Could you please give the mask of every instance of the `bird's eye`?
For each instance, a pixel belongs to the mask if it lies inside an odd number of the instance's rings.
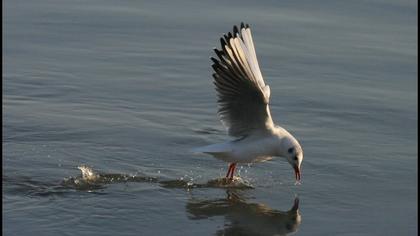
[[[296,156],[295,155],[294,160],[298,160],[298,157]]]
[[[293,153],[294,148],[289,148],[288,151],[288,153]]]

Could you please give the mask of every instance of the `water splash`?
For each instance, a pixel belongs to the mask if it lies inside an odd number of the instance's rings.
[[[62,184],[64,186],[74,188],[78,190],[91,190],[104,188],[104,185],[125,182],[132,182],[143,183],[147,182],[152,183],[156,183],[165,188],[183,188],[187,189],[198,188],[217,188],[248,189],[253,188],[249,182],[239,177],[234,177],[233,179],[219,178],[203,183],[196,183],[195,178],[191,175],[185,175],[177,180],[159,179],[155,177],[151,177],[138,173],[135,175],[108,173],[101,173],[96,171],[92,168],[85,165],[78,166],[78,168],[81,172],[81,176],[75,177],[65,178]]]
[[[77,177],[73,177],[65,178],[61,184],[64,186],[74,188],[78,190],[91,190],[104,188],[104,185],[108,184],[126,182],[150,182],[152,183],[157,182],[157,178],[145,176],[140,174],[132,175],[113,173],[101,173],[94,170],[92,168],[85,165],[82,165],[77,167],[81,172],[81,176]]]
[[[100,176],[93,171],[94,170],[84,165],[82,165],[77,167],[82,173],[82,179],[89,181],[94,181],[100,178]]]
[[[232,178],[234,179],[222,178],[216,179],[208,181],[206,185],[208,187],[231,188],[242,189],[253,188],[251,184],[252,183],[250,183],[244,179],[238,176],[236,176]]]
[[[239,177],[235,177],[231,180],[226,178],[219,178],[212,180],[207,181],[209,182],[203,183],[195,183],[191,180],[185,180],[181,178],[177,180],[166,180],[158,181],[158,182],[162,187],[169,188],[184,188],[188,189],[197,188],[214,188],[237,189],[251,189],[253,188],[251,184]]]

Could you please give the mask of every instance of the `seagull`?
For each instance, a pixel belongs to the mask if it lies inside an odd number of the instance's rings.
[[[249,25],[242,23],[239,28],[235,25],[232,33],[225,34],[220,38],[221,50],[213,48],[218,58],[210,57],[213,63],[212,67],[214,71],[213,76],[218,98],[218,114],[221,121],[227,130],[229,136],[233,137],[233,140],[192,149],[194,152],[209,154],[216,158],[229,163],[226,179],[233,180],[235,170],[237,163],[254,163],[266,161],[276,157],[284,157],[294,170],[296,181],[300,183],[301,175],[301,165],[303,158],[303,150],[298,141],[285,129],[273,123],[269,107],[270,87],[266,85],[260,70]]]

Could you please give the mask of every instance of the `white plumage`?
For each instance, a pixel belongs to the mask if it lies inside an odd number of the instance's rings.
[[[265,83],[260,70],[251,33],[250,27],[242,23],[239,30],[237,26],[233,26],[233,34],[229,32],[221,38],[221,50],[214,49],[219,59],[211,58],[214,64],[212,66],[215,72],[213,75],[218,95],[218,101],[219,107],[218,114],[229,135],[238,138],[235,140],[194,149],[194,151],[209,154],[224,161],[231,163],[226,177],[233,178],[236,163],[262,162],[276,156],[285,157],[295,170],[296,180],[300,180],[300,169],[303,158],[303,151],[297,140],[286,130],[274,124],[269,110],[270,88]]]

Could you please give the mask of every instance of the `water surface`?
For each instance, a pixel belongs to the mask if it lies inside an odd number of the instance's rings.
[[[178,235],[287,234],[297,231],[297,235],[417,235],[417,218],[417,2],[381,0],[361,1],[267,1],[260,3],[249,1],[213,2],[183,1],[13,1],[8,0],[3,3],[3,231],[6,235]],[[233,189],[205,184],[224,176],[228,165],[210,157],[193,155],[189,149],[225,140],[225,132],[216,115],[216,99],[211,77],[210,56],[220,36],[242,21],[251,25],[262,72],[271,89],[272,117],[301,141],[305,154],[302,185],[294,185],[293,170],[281,159],[239,168],[239,176],[253,188]],[[104,173],[146,177],[170,182],[166,185],[155,181],[119,181],[101,184],[98,188],[81,189],[61,185],[65,178],[76,178],[81,174],[77,167],[84,164]],[[186,189],[185,183],[205,186]],[[299,210],[288,214],[298,200]]]

